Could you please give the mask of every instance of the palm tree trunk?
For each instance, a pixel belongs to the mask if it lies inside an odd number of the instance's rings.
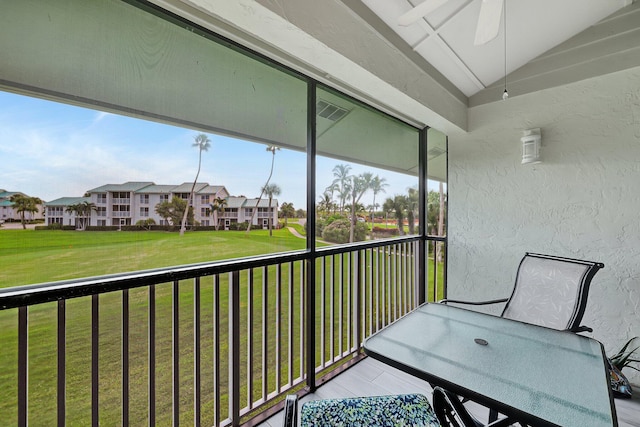
[[[270,196],[269,199],[268,209],[270,216],[268,217],[269,235],[271,238],[272,236],[272,229],[273,223],[272,225],[272,220],[271,209],[270,211],[272,199]]]
[[[266,182],[262,189],[254,210],[253,209],[252,215],[247,228],[246,233],[249,233],[258,208],[260,202],[264,194],[264,190],[268,185],[272,176],[274,166],[275,156],[275,152],[272,156],[272,161],[271,166],[270,173]]]
[[[201,160],[202,148],[199,151],[199,163],[197,173],[190,192],[190,197],[187,201],[187,205],[183,214],[180,231],[180,235],[182,236],[186,230],[186,223],[188,215],[189,210],[190,202],[193,203],[193,198],[195,186],[200,172],[201,166]]]

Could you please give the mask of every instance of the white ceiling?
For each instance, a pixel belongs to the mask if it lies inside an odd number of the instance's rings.
[[[483,45],[474,47],[476,24],[482,0],[451,0],[422,19],[408,26],[402,26],[397,23],[399,17],[425,0],[361,0],[369,8],[410,46],[415,52],[421,56],[467,96],[471,96],[505,77],[505,45],[503,19],[497,38]],[[506,0],[506,24],[507,29],[506,52],[506,69],[507,75],[540,55],[593,25],[620,9],[632,3],[632,0]]]

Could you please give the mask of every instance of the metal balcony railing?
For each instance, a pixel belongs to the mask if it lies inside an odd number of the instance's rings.
[[[431,244],[416,237],[397,239],[248,258],[21,287],[0,289],[0,323],[5,330],[0,377],[5,390],[11,390],[0,406],[3,421],[23,425],[198,425],[217,426],[236,425],[256,417],[262,417],[286,393],[321,380],[327,373],[360,356],[360,347],[364,338],[415,308],[440,285],[437,271],[427,290],[420,290],[420,275],[429,276],[430,260],[438,257],[426,252],[426,272],[420,273],[420,247],[431,248]],[[444,238],[432,243],[444,249]]]

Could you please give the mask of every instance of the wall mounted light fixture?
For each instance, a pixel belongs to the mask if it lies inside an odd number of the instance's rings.
[[[541,162],[540,155],[541,137],[541,133],[540,128],[531,129],[523,131],[523,136],[521,137],[522,149],[522,164],[535,164]]]

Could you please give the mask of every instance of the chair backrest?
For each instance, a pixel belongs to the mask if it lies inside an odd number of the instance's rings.
[[[580,324],[586,307],[589,288],[592,279],[599,269],[605,267],[602,263],[531,253],[526,253],[519,266],[513,292],[503,311],[502,316],[508,318],[560,330],[581,331]]]

